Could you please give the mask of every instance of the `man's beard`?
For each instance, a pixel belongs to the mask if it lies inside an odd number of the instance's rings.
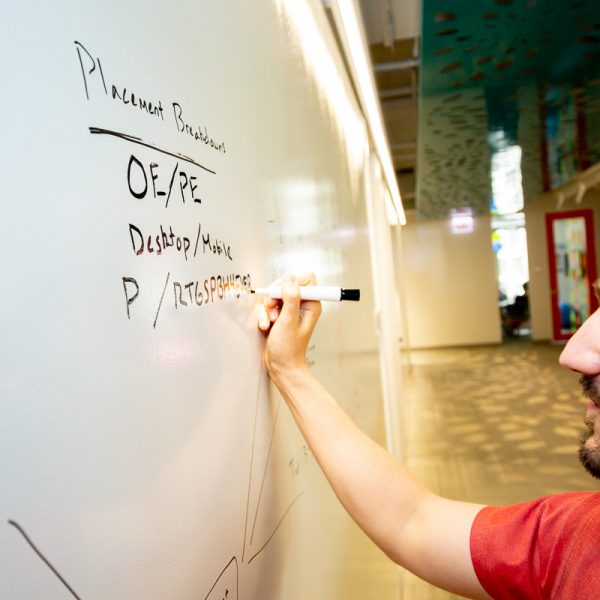
[[[581,463],[588,472],[594,477],[600,479],[600,445],[593,440],[595,430],[594,426],[595,418],[586,416],[584,421],[586,425],[587,429],[580,439],[578,455]],[[597,406],[600,407],[600,389],[594,377],[584,375],[580,379],[584,395]]]

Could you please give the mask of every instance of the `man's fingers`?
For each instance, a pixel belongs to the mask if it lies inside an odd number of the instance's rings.
[[[315,285],[317,284],[316,275],[312,272],[305,272],[297,275],[296,278],[299,286]]]
[[[285,275],[281,283],[283,304],[282,305],[279,318],[286,323],[291,324],[297,323],[299,319],[300,295],[298,284],[295,277],[291,275]]]
[[[306,301],[300,299],[299,286],[317,285],[316,277],[313,272],[305,272],[297,275],[287,274],[273,281],[270,285],[282,287],[282,300],[268,297],[264,298],[259,320],[260,328],[266,330],[278,319],[283,319],[286,323],[297,324],[302,313],[303,328],[312,332],[321,312],[321,303],[316,301]]]
[[[270,309],[278,307],[280,303],[280,300],[274,298],[268,297],[266,297],[264,301],[265,307],[268,309]]]
[[[271,323],[268,315],[264,305],[259,305],[258,310],[258,325],[261,330],[266,331],[269,329]]]
[[[322,310],[321,302],[317,301],[302,301],[301,312],[301,328],[304,334],[310,336],[316,325]]]

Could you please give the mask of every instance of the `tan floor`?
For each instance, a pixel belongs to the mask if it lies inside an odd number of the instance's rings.
[[[405,455],[408,468],[422,481],[438,493],[455,499],[491,504],[507,504],[561,491],[598,489],[598,483],[584,472],[576,457],[577,441],[583,430],[582,420],[586,404],[580,393],[576,375],[558,367],[559,346],[526,342],[515,342],[503,346],[417,351],[411,353],[412,368],[405,375],[404,409],[405,429]],[[403,578],[401,599],[406,600],[451,600],[459,597],[436,589],[407,573]]]

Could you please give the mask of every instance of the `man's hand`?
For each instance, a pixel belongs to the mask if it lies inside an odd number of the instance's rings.
[[[297,275],[286,275],[271,284],[282,286],[282,301],[266,297],[263,303],[259,308],[258,325],[261,330],[269,334],[265,348],[265,364],[272,378],[276,381],[287,374],[306,369],[306,349],[321,312],[321,302],[301,300],[299,294],[299,286],[316,285],[316,279],[313,273]]]

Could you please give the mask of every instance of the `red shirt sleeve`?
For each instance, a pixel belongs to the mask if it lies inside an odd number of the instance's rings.
[[[564,599],[600,599],[600,493],[575,492],[544,497],[534,501],[505,507],[490,506],[482,509],[475,519],[471,533],[471,555],[476,574],[485,590],[494,598],[499,600]]]

